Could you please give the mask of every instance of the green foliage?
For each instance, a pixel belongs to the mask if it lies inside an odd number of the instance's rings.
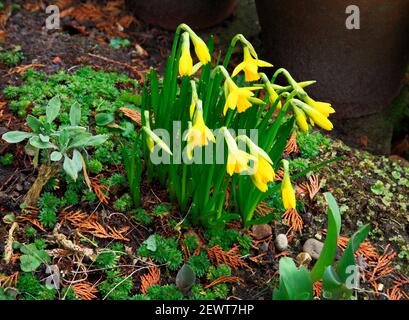
[[[91,202],[97,201],[96,200],[96,194],[92,191],[87,189],[87,190],[84,191],[84,194],[82,198],[82,201]]]
[[[74,289],[70,286],[62,289],[61,292],[62,297],[64,297],[64,300],[80,300],[76,295]]]
[[[38,201],[38,207],[41,208],[51,208],[55,209],[60,206],[60,199],[53,194],[49,192],[44,192],[40,197]]]
[[[32,243],[28,245],[22,244],[17,244],[22,254],[20,257],[20,266],[22,271],[27,272],[35,271],[43,263],[47,264],[51,262],[50,256],[45,252],[43,247],[36,243]]]
[[[60,201],[55,195],[49,192],[44,192],[40,197],[38,201],[38,207],[40,208],[39,215],[39,220],[46,228],[51,229],[54,227],[57,221],[57,217],[56,210],[60,207],[64,200]]]
[[[107,183],[109,187],[121,187],[126,186],[127,182],[125,176],[122,174],[118,173],[114,173],[108,180]]]
[[[39,213],[39,221],[48,229],[50,229],[54,228],[54,227],[57,222],[57,215],[55,209],[47,207],[43,208],[42,208]]]
[[[319,132],[300,131],[297,135],[297,143],[300,149],[302,157],[308,159],[314,158],[322,149],[327,149],[330,145],[331,141]]]
[[[150,236],[147,240],[145,240],[138,250],[138,255],[145,257],[150,257],[155,261],[160,264],[167,264],[168,268],[172,270],[177,270],[183,262],[182,254],[178,247],[178,243],[177,239],[172,237],[165,239],[159,235],[155,234]]]
[[[87,147],[96,146],[102,144],[106,141],[107,136],[101,135],[93,135],[84,127],[79,126],[81,118],[81,108],[76,101],[71,105],[69,113],[70,125],[61,125],[56,131],[54,122],[60,113],[62,104],[59,96],[54,96],[48,103],[45,109],[45,117],[36,118],[30,114],[27,118],[27,124],[34,132],[30,133],[19,131],[8,131],[1,137],[9,143],[18,143],[26,139],[30,139],[26,145],[26,152],[34,156],[33,164],[37,165],[40,150],[48,163],[53,162],[57,163],[62,162],[64,171],[75,181],[83,167],[83,158],[79,150]]]
[[[8,67],[16,66],[18,64],[24,59],[24,56],[20,46],[15,46],[13,49],[4,51],[5,52],[0,53],[0,61]]]
[[[192,253],[198,248],[199,244],[199,242],[197,236],[192,234],[188,234],[187,236],[186,234],[184,241],[184,245],[189,252]]]
[[[195,273],[197,277],[201,277],[206,274],[210,265],[210,261],[206,252],[202,251],[199,255],[191,256],[189,258],[187,262],[193,270]]]
[[[133,219],[140,223],[144,225],[148,225],[152,223],[152,219],[150,215],[144,209],[140,208],[136,209],[135,209],[133,213],[132,218]]]
[[[110,39],[110,43],[109,43],[113,48],[118,49],[124,47],[126,47],[130,45],[130,41],[128,39],[124,39],[118,36],[117,36],[114,38]]]
[[[31,238],[35,238],[37,234],[37,233],[36,229],[30,226],[27,226],[25,229],[25,233],[27,238],[29,239]]]
[[[175,285],[171,284],[172,285],[166,285],[162,286],[158,285],[153,285],[149,287],[147,293],[150,299],[153,300],[182,300],[183,298],[183,294],[177,289]]]
[[[171,204],[167,203],[160,203],[156,205],[155,206],[152,211],[152,213],[156,216],[160,217],[161,216],[167,215],[171,212],[172,206]]]
[[[98,288],[103,297],[107,297],[107,299],[112,300],[129,300],[130,293],[133,287],[132,277],[122,276],[119,270],[111,270],[106,272],[106,276],[107,276],[105,280],[99,284]]]
[[[220,265],[216,267],[214,266],[210,266],[206,277],[210,282],[215,280],[221,277],[227,276],[231,276],[231,269],[228,265],[222,264],[220,264]]]
[[[76,191],[72,189],[68,189],[64,194],[64,196],[61,201],[63,207],[64,207],[76,204],[79,202],[79,197]]]
[[[103,165],[102,164],[99,160],[95,159],[92,159],[88,161],[88,168],[90,172],[91,173],[95,175],[99,174],[103,169]]]
[[[239,231],[234,229],[216,229],[212,230],[208,230],[205,237],[209,239],[209,246],[211,247],[216,245],[220,245],[223,249],[223,250],[227,250],[231,249],[235,245],[240,245],[244,254],[250,249],[251,239],[246,235],[241,235]]]
[[[0,157],[0,164],[4,166],[8,166],[12,164],[14,160],[14,158],[12,154],[11,153],[7,153],[1,156]]]
[[[18,276],[17,288],[23,296],[24,300],[54,300],[57,292],[56,289],[50,289],[40,283],[38,279],[33,274],[29,273],[23,273]]]
[[[273,300],[309,300],[313,298],[313,282],[323,279],[323,298],[328,299],[350,299],[352,295],[352,289],[349,285],[348,281],[350,276],[359,276],[356,271],[354,254],[366,237],[369,232],[369,225],[362,226],[350,239],[342,257],[336,264],[335,269],[332,265],[336,256],[337,245],[341,224],[341,218],[338,206],[333,196],[329,193],[325,193],[324,195],[328,204],[328,230],[325,242],[319,258],[310,273],[303,265],[298,269],[292,259],[287,257],[281,258],[279,263],[280,283],[278,290],[274,291]]]
[[[9,301],[16,300],[16,295],[17,293],[13,290],[10,289],[6,290],[2,287],[0,287],[0,301]],[[1,273],[0,275],[1,277]]]
[[[124,194],[123,196],[115,201],[113,206],[115,210],[119,211],[120,212],[125,212],[129,211],[132,207],[132,200],[130,195],[128,194]]]
[[[129,188],[132,198],[134,207],[139,207],[141,204],[141,196],[140,187],[142,171],[143,169],[141,159],[140,161],[141,152],[139,144],[140,144],[139,135],[138,139],[130,145],[125,145],[122,149],[123,162],[125,170],[126,170]]]
[[[118,255],[113,251],[107,251],[105,252],[99,253],[97,257],[95,262],[98,267],[106,268],[110,268],[115,266],[116,265],[118,261],[120,256]]]

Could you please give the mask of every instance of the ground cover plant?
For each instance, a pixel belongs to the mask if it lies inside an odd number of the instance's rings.
[[[235,36],[225,51],[211,38],[206,42],[187,25],[181,24],[170,40],[162,68],[151,68],[142,72],[111,61],[119,69],[104,67],[85,59],[73,68],[39,70],[24,59],[31,54],[24,46],[15,50],[22,53],[7,66],[8,56],[1,60],[8,73],[20,66],[19,73],[6,76],[10,79],[3,89],[0,106],[2,142],[0,146],[1,198],[0,299],[62,300],[231,299],[407,299],[408,272],[407,221],[408,169],[396,162],[353,150],[324,134],[332,129],[331,114],[335,111],[329,103],[315,101],[308,94],[309,86],[320,84],[310,80],[294,79],[289,71],[277,67],[270,77],[265,74],[273,65],[264,61],[244,35]],[[114,34],[101,46],[110,50],[132,50],[133,42],[123,34]]]

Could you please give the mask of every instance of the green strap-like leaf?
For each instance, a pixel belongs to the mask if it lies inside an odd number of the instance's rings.
[[[313,297],[313,284],[309,273],[307,269],[303,266],[298,269],[292,259],[287,257],[285,257],[280,259],[279,265],[280,281],[280,286],[278,290],[274,292],[273,297],[274,300],[311,300]]]
[[[318,260],[314,266],[311,272],[311,277],[314,282],[320,280],[322,277],[326,268],[332,264],[336,254],[337,244],[341,226],[341,217],[339,209],[335,199],[330,192],[326,192],[328,193],[324,193],[325,198],[328,204],[328,208],[327,212],[328,218],[328,227],[327,236],[324,245],[323,249]]]
[[[363,226],[355,233],[353,235],[348,242],[347,246],[344,253],[336,267],[337,273],[344,283],[351,274],[352,267],[355,266],[355,260],[354,255],[355,251],[359,248],[360,244],[364,241],[368,234],[370,230],[369,223]]]

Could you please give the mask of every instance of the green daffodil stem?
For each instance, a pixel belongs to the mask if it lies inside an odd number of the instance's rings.
[[[278,75],[283,74],[289,83],[293,88],[293,89],[297,91],[297,95],[301,98],[303,98],[307,95],[306,93],[300,85],[298,84],[287,70],[283,68],[279,68],[274,74],[271,82],[274,83],[278,76]]]

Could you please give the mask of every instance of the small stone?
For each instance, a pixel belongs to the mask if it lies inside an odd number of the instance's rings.
[[[270,225],[266,224],[261,224],[263,225],[253,225],[252,230],[252,234],[254,239],[259,240],[269,237],[271,234],[272,236],[272,229]]]
[[[287,249],[288,245],[288,240],[286,235],[284,234],[279,234],[275,239],[275,248],[280,251],[285,251]]]
[[[313,259],[318,260],[324,245],[325,244],[320,241],[312,238],[310,239],[309,239],[305,242],[303,247],[303,251],[309,254]]]
[[[301,252],[303,253],[298,254],[296,258],[297,263],[300,265],[308,266],[308,265],[312,260],[312,258],[310,254],[306,252]]]
[[[319,232],[318,231],[315,235],[315,238],[319,240],[322,240],[322,234]]]
[[[262,252],[267,252],[269,249],[268,244],[266,242],[262,242],[259,247]]]

